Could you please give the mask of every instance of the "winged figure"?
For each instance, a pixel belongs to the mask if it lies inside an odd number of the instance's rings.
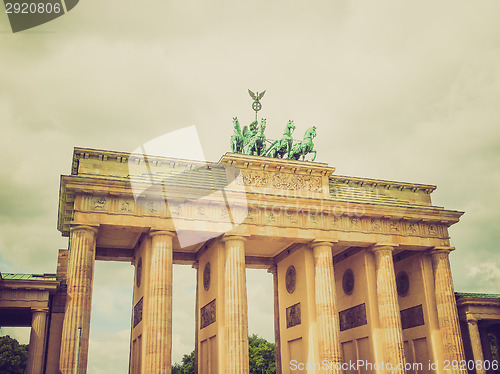
[[[259,94],[258,91],[256,94],[249,89],[248,90],[248,91],[250,95],[253,100],[258,101],[263,97],[266,91],[267,90],[265,90]]]

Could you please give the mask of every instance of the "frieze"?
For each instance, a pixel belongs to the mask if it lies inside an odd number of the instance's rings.
[[[134,328],[142,321],[143,311],[143,298],[141,298],[134,307],[133,318],[133,328]]]
[[[281,173],[253,170],[242,170],[243,179],[237,179],[236,183],[246,185],[244,186],[263,187],[267,187],[279,189],[290,190],[307,191],[321,193],[323,192],[322,185],[322,177],[318,176],[304,175]]]
[[[301,314],[300,303],[298,303],[286,308],[286,318],[287,328],[290,328],[294,326],[302,324],[301,323]]]
[[[402,329],[406,329],[414,327],[425,325],[422,305],[417,305],[417,306],[406,309],[400,311],[402,325]]]
[[[200,313],[200,329],[202,329],[210,325],[215,322],[216,322],[216,299],[215,299],[210,302],[201,308]]]
[[[343,331],[357,327],[367,324],[366,308],[364,303],[353,307],[339,312],[340,327],[340,331]]]
[[[390,219],[393,217],[371,217],[367,215],[344,214],[331,210],[303,210],[295,208],[270,207],[266,209],[252,207],[248,209],[248,214],[245,219],[246,223],[273,226],[302,227],[306,228],[381,234],[428,238],[449,239],[446,222],[412,221],[406,217],[400,220]],[[83,195],[81,207],[84,211],[107,212],[114,214],[140,214],[146,216],[167,216],[165,201],[161,200],[142,199],[135,202],[133,198]],[[174,201],[169,201],[169,210],[172,217],[187,218],[194,218],[202,220],[223,221],[228,221],[230,217],[226,206],[204,202],[194,202],[189,203]],[[243,214],[247,215],[247,209],[242,209]]]

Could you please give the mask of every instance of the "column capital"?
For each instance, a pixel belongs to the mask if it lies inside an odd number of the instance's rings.
[[[397,248],[398,244],[381,243],[377,243],[368,249],[374,253],[385,251],[389,251],[392,253],[396,246]]]
[[[275,277],[277,274],[277,265],[276,264],[272,265],[272,266],[268,268],[267,272],[273,274]]]
[[[48,313],[49,311],[49,309],[47,308],[31,308],[31,313],[34,313],[38,312],[43,313]]]
[[[440,246],[436,246],[434,247],[428,251],[431,256],[440,254],[444,254],[448,255],[451,251],[455,250],[455,247]]]
[[[314,248],[320,246],[327,246],[331,248],[339,241],[335,240],[313,240],[315,241],[311,242],[311,247]]]
[[[199,268],[199,261],[197,261],[192,264],[192,268],[196,269],[197,271]]]
[[[478,318],[472,314],[470,313],[466,313],[466,319],[467,323],[474,325],[477,325],[478,321]]]
[[[85,224],[72,224],[70,228],[70,232],[77,231],[90,231],[94,233],[95,235],[98,231],[99,227],[99,225]]]
[[[233,240],[238,241],[245,241],[248,239],[244,236],[239,234],[224,234],[222,238],[222,242],[233,241]]]
[[[151,229],[149,233],[149,236],[153,237],[154,236],[160,235],[164,235],[172,237],[176,236],[174,231],[159,229]]]

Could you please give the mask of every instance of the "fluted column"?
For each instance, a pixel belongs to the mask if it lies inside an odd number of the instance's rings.
[[[484,363],[484,356],[482,347],[480,334],[478,326],[478,320],[468,313],[467,318],[467,322],[470,339],[473,356],[474,361]],[[484,365],[476,365],[476,374],[486,374],[486,370],[484,369]]]
[[[338,365],[330,365],[329,373],[343,373],[338,368],[342,363],[342,358],[340,342],[340,333],[335,291],[335,282],[332,249],[333,243],[321,241],[312,243],[315,273],[314,278],[316,319],[317,319],[319,334],[319,354],[320,362],[327,361]]]
[[[459,322],[457,309],[449,260],[449,254],[452,248],[439,248],[431,251],[430,254],[433,266],[434,279],[437,313],[442,341],[444,360],[451,362],[455,361],[459,362],[465,359],[464,351]],[[458,369],[450,369],[450,374],[460,373],[464,374],[468,371]]]
[[[376,277],[378,308],[382,342],[384,358],[384,362],[392,365],[392,370],[386,365],[386,372],[395,373],[405,373],[404,366],[405,362],[404,349],[401,320],[397,294],[393,258],[392,254],[394,247],[386,245],[377,245],[371,249],[375,255]]]
[[[198,348],[199,340],[199,325],[200,327],[199,318],[200,320],[199,311],[199,263],[197,260],[192,266],[196,271],[196,285],[195,308],[195,350],[194,373],[198,374],[199,362],[199,352]]]
[[[277,267],[278,266],[274,265],[268,269],[268,272],[273,274],[274,296],[274,319],[275,341],[275,354],[276,374],[282,374],[281,355],[281,351],[280,326],[279,309],[278,286],[278,280]]]
[[[172,286],[173,258],[172,239],[175,234],[173,232],[161,230],[156,230],[149,233],[152,239],[151,250],[151,260],[149,274],[149,288],[147,292],[148,301],[146,304],[145,316],[144,320],[145,324],[145,373],[158,374],[167,374],[171,373],[172,333]]]
[[[240,374],[249,373],[248,331],[248,320],[245,263],[245,253],[244,244],[245,238],[240,236],[225,236],[222,240],[224,241],[226,250],[225,257],[224,297],[225,303],[224,313],[225,323],[225,338],[226,360],[225,370],[227,374]]]
[[[28,357],[25,374],[43,374],[43,359],[46,325],[46,319],[48,311],[47,309],[37,309],[32,311],[32,321],[30,339],[28,351]]]
[[[95,251],[97,228],[84,225],[79,225],[71,228],[71,237],[68,268],[67,295],[61,342],[61,349],[59,366],[62,374],[74,374],[77,360],[77,351],[78,329],[81,328],[81,337],[78,358],[78,374],[85,374],[87,370],[87,365],[91,312],[92,290],[95,256]]]

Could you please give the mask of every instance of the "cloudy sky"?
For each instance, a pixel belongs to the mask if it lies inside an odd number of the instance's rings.
[[[455,250],[451,258],[456,290],[500,293],[500,260],[498,254],[500,209],[500,1],[299,1],[295,0],[253,1],[109,1],[85,0],[63,17],[36,28],[12,35],[5,13],[0,15],[0,272],[55,272],[57,250],[68,246],[56,228],[57,206],[60,174],[70,174],[72,150],[76,146],[129,152],[150,139],[193,124],[197,127],[207,160],[216,161],[229,149],[233,115],[246,125],[254,118],[247,90],[266,91],[261,114],[267,118],[267,137],[279,137],[288,119],[295,120],[297,138],[312,124],[318,127],[317,160],[338,168],[336,174],[438,185],[432,196],[434,205],[467,212],[450,231]],[[125,372],[128,364],[128,340],[130,325],[132,266],[122,263],[97,263],[95,275],[89,373]],[[194,269],[176,265],[174,303],[174,361],[192,350],[194,342]],[[272,278],[264,272],[249,271],[250,330],[272,340]]]

